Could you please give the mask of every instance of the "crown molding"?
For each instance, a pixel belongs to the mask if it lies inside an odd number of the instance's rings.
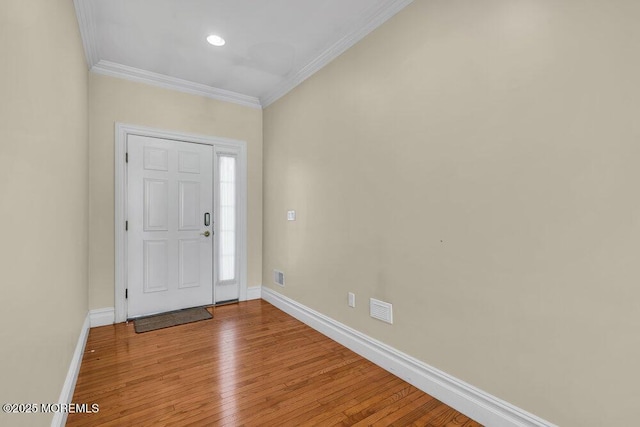
[[[97,41],[97,33],[92,4],[92,0],[74,0],[75,7],[88,67],[93,73],[122,78],[161,87],[260,109],[268,106],[286,94],[318,71],[411,3],[414,0],[389,0],[379,7],[364,15],[362,19],[355,25],[353,30],[342,37],[301,68],[289,74],[283,81],[267,92],[265,96],[259,98],[209,86],[100,59],[100,54]]]
[[[90,0],[74,0],[74,4],[82,41],[89,70],[100,60],[98,46],[96,38],[97,33],[94,18],[92,3]]]
[[[262,107],[258,98],[181,79],[140,69],[104,60],[100,60],[91,68],[91,72],[98,74],[121,78],[132,81],[144,83],[164,88],[238,104],[249,107],[260,109]]]
[[[265,108],[286,94],[297,86],[336,58],[411,3],[414,0],[390,0],[363,17],[353,30],[334,43],[307,64],[297,71],[291,74],[282,82],[264,96],[260,98],[263,108]]]

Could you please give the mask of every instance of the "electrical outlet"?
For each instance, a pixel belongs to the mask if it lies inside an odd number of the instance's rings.
[[[287,220],[290,221],[295,221],[296,219],[296,211],[294,210],[291,210],[287,211]]]
[[[355,294],[351,292],[349,292],[348,295],[348,303],[349,307],[355,308]]]

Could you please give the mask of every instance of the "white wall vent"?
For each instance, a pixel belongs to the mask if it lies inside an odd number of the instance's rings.
[[[284,286],[284,273],[280,271],[276,270],[274,270],[274,282],[279,285],[282,286]]]
[[[372,317],[391,324],[393,323],[392,304],[372,298],[370,298],[370,316]]]

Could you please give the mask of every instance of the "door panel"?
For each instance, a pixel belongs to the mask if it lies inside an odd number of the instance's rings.
[[[144,179],[144,231],[168,231],[168,214],[169,210],[168,203],[168,198],[169,186],[167,180],[149,179]]]
[[[186,181],[179,181],[179,222],[181,231],[190,230],[199,230],[201,225],[203,225],[203,221],[200,215],[200,185],[198,182]]]
[[[148,147],[144,147],[144,168],[147,170],[151,170],[168,171],[168,150],[161,148]]]
[[[164,291],[168,291],[168,276],[167,272],[168,262],[168,244],[167,240],[145,240],[143,243],[144,259],[144,293]]]
[[[199,239],[181,239],[179,245],[179,264],[180,274],[179,287],[182,288],[199,286],[200,282],[200,244]]]
[[[129,228],[127,234],[127,254],[128,318],[213,303],[213,235],[205,236],[204,231],[213,232],[212,224],[205,227],[204,220],[205,213],[213,213],[213,148],[209,146],[134,135],[129,135],[127,140],[129,161],[127,165],[127,207]]]
[[[179,153],[179,172],[184,173],[191,173],[200,174],[200,157],[196,153],[181,151]]]

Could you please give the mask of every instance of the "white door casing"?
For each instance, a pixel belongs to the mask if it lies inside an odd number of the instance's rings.
[[[205,216],[211,217],[213,213],[213,150],[212,146],[134,135],[129,135],[128,146],[128,231],[127,235],[128,271],[128,318],[192,307],[213,304],[212,276],[213,264],[213,242],[211,222],[205,226]]]
[[[214,175],[218,174],[219,157],[233,157],[235,178],[234,235],[234,245],[235,259],[233,267],[234,271],[232,280],[218,280],[216,273],[220,259],[213,253],[214,272],[213,285],[214,302],[232,299],[247,300],[247,171],[246,142],[237,140],[181,133],[126,124],[116,123],[115,130],[115,322],[122,322],[127,319],[129,301],[125,296],[127,292],[131,295],[132,289],[128,287],[128,233],[125,229],[125,224],[128,218],[127,164],[125,160],[127,153],[127,139],[136,136],[164,139],[170,141],[193,143],[213,147]],[[211,216],[211,232],[215,232],[217,212],[221,203],[216,197],[216,193],[221,190],[219,180],[213,179],[214,211]],[[217,233],[212,235],[214,248],[220,247],[219,237]],[[157,256],[160,245],[152,243],[150,249],[157,251],[148,255]],[[155,184],[156,190],[163,186],[159,184]],[[157,279],[157,275],[150,278],[152,282]],[[160,256],[164,256],[160,250]]]

